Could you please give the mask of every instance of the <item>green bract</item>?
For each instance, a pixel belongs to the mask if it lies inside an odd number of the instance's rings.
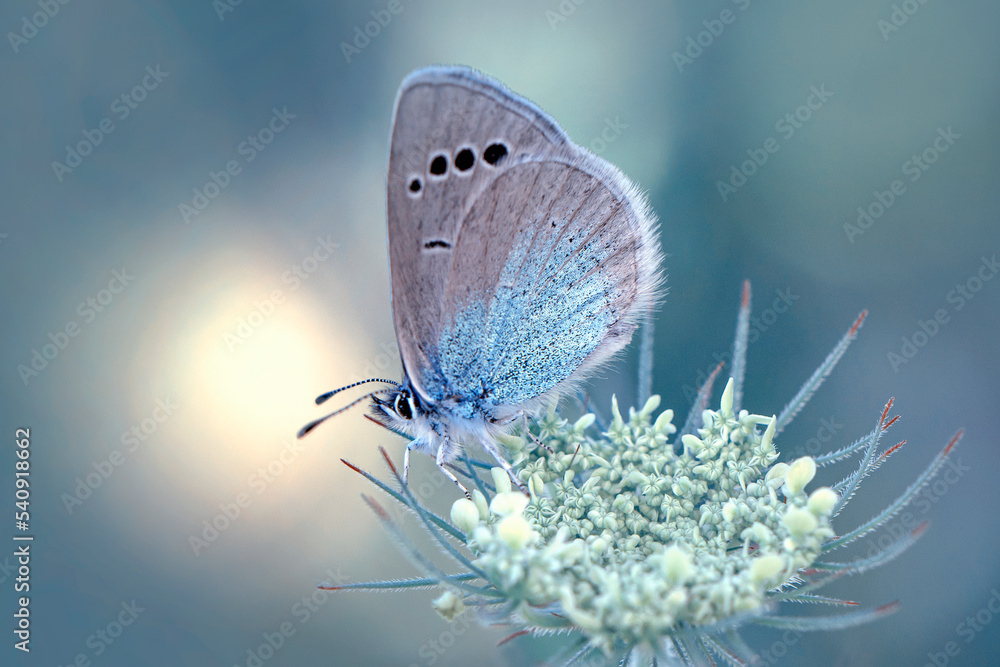
[[[740,408],[749,316],[749,288],[746,284],[733,353],[733,371],[716,410],[706,409],[716,372],[706,381],[684,426],[676,427],[672,409],[657,413],[660,397],[650,396],[641,410],[630,409],[627,421],[612,398],[612,421],[603,427],[594,413],[570,422],[553,409],[536,421],[529,434],[504,438],[512,466],[531,496],[515,491],[503,470],[494,467],[487,481],[478,473],[488,465],[465,458],[462,473],[476,485],[471,500],[463,498],[453,504],[449,522],[423,507],[386,457],[397,483],[396,489],[364,471],[358,471],[419,517],[423,526],[463,570],[448,574],[418,550],[375,500],[366,500],[426,578],[357,584],[338,588],[372,590],[443,587],[433,607],[448,620],[469,607],[477,607],[485,620],[540,634],[569,631],[576,639],[562,659],[566,665],[602,655],[622,665],[654,659],[664,664],[700,664],[716,656],[735,666],[749,663],[754,657],[735,630],[748,622],[799,630],[835,629],[869,621],[895,611],[896,604],[824,616],[779,615],[776,609],[781,602],[811,602],[838,606],[857,604],[815,594],[815,589],[844,574],[859,573],[890,560],[914,543],[924,525],[873,556],[845,563],[825,562],[824,555],[874,530],[900,511],[941,467],[961,431],[896,501],[873,519],[837,537],[830,524],[866,477],[900,446],[880,450],[881,435],[893,422],[890,399],[872,432],[832,453],[777,464],[779,435],[836,364],[864,320],[864,313],[781,413],[767,418]],[[853,455],[862,457],[858,469],[837,484],[810,488],[818,468]]]

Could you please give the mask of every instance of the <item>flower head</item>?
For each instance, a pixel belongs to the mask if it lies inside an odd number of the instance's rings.
[[[532,497],[507,492],[496,495],[491,505],[494,514],[470,545],[477,566],[502,587],[505,598],[536,608],[559,605],[567,627],[585,627],[591,644],[611,653],[617,645],[638,645],[653,637],[664,637],[681,626],[707,626],[764,606],[778,574],[790,575],[814,562],[825,540],[834,534],[829,524],[832,505],[817,513],[807,510],[804,465],[798,462],[789,470],[805,481],[781,496],[763,480],[778,453],[763,435],[776,419],[742,412],[732,414],[732,379],[718,411],[706,410],[700,415],[704,425],[675,448],[672,410],[655,415],[660,399],[653,397],[626,421],[613,403],[613,419],[605,435],[579,431],[569,422],[551,413],[541,425],[551,452],[539,447],[525,448],[513,463],[516,470],[531,470]],[[507,525],[517,519],[517,531]]]
[[[752,414],[741,406],[749,301],[747,291],[734,346],[734,375],[727,383],[716,410],[706,409],[715,374],[705,383],[686,423],[677,428],[673,410],[658,411],[660,398],[652,395],[640,410],[630,409],[625,420],[613,398],[609,424],[590,412],[570,422],[553,408],[540,418],[529,437],[506,437],[513,469],[530,491],[530,497],[514,489],[503,469],[490,469],[491,486],[476,470],[486,466],[465,458],[466,474],[477,485],[471,500],[462,498],[452,505],[450,524],[423,507],[397,474],[399,491],[359,470],[396,500],[408,506],[464,571],[448,575],[417,551],[374,500],[368,501],[428,575],[426,579],[362,584],[344,587],[374,589],[443,586],[446,591],[432,604],[447,619],[475,604],[489,620],[505,622],[536,634],[567,630],[576,637],[570,662],[597,652],[619,661],[650,655],[691,665],[716,654],[735,664],[744,664],[754,657],[732,631],[745,621],[796,629],[841,628],[878,618],[896,609],[893,605],[826,616],[775,616],[778,602],[801,601],[835,605],[857,604],[813,594],[818,587],[843,574],[863,571],[892,559],[915,541],[923,526],[874,556],[847,563],[819,563],[823,555],[877,528],[907,504],[937,471],[960,436],[955,437],[914,484],[881,515],[837,537],[830,523],[861,484],[899,445],[880,452],[881,435],[896,419],[889,419],[890,399],[871,433],[830,454],[778,463],[780,434],[832,368],[856,334],[864,313],[780,415]],[[838,484],[810,489],[819,467],[854,454],[862,459],[856,471]]]

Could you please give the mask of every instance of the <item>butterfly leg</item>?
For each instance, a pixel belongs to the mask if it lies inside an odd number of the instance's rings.
[[[538,437],[531,433],[528,427],[528,415],[524,412],[519,411],[508,417],[498,420],[492,420],[493,423],[501,427],[505,426],[520,418],[522,421],[522,427],[527,436],[535,445],[543,448],[554,455],[554,450],[549,446],[540,440]]]
[[[446,446],[440,446],[436,458],[436,463],[440,470],[457,485],[468,499],[473,500],[470,492],[446,466],[445,458]]]
[[[525,432],[535,445],[543,448],[551,454],[555,453],[553,449],[550,446],[543,442],[528,429],[528,418],[526,414],[522,413],[522,420],[523,428]]]
[[[498,444],[490,438],[486,438],[481,443],[484,449],[491,454],[494,458],[507,473],[511,479],[524,494],[530,495],[526,486],[520,481],[515,472],[509,463],[501,454],[498,448]]]
[[[416,441],[410,441],[407,446],[404,453],[403,473],[402,478],[404,486],[407,482],[408,478],[408,474],[410,459],[410,453]]]

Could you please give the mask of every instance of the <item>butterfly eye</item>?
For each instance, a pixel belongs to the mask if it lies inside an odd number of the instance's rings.
[[[396,395],[394,403],[394,410],[400,417],[406,420],[410,420],[413,416],[408,399],[401,393]]]

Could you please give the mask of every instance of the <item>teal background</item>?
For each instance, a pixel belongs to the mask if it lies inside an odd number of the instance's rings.
[[[827,592],[873,606],[900,599],[901,611],[872,625],[782,643],[779,633],[751,629],[748,643],[787,665],[984,665],[1000,654],[1000,627],[987,605],[1000,587],[996,472],[1000,279],[987,279],[970,299],[955,294],[1000,250],[999,6],[990,2],[678,3],[416,1],[239,3],[139,1],[128,3],[11,0],[0,7],[0,302],[3,338],[0,474],[0,592],[4,664],[70,665],[80,654],[93,665],[242,665],[275,631],[294,630],[263,665],[496,665],[524,660],[517,642],[496,648],[506,629],[446,624],[428,608],[432,593],[317,595],[317,583],[416,575],[358,497],[374,490],[338,459],[381,472],[378,444],[400,461],[404,443],[352,411],[295,446],[294,432],[317,414],[315,395],[362,377],[400,375],[389,306],[384,194],[387,142],[395,89],[408,71],[433,63],[466,63],[500,79],[550,113],[578,143],[601,152],[647,191],[659,217],[670,291],[656,319],[654,391],[683,415],[691,387],[729,351],[742,280],[753,281],[757,336],[750,346],[746,406],[757,413],[777,413],[863,308],[870,318],[836,372],[777,445],[790,454],[835,447],[869,431],[890,395],[903,417],[888,437],[908,444],[864,484],[839,526],[864,521],[900,494],[960,426],[966,429],[952,476],[931,488],[892,527],[932,521],[922,541],[887,567],[834,584]],[[32,651],[26,656],[12,647],[14,430],[31,427]],[[597,404],[635,401],[636,345],[591,384]],[[443,512],[458,494],[423,456],[414,462],[414,480]],[[906,189],[853,243],[844,228],[897,181]],[[950,127],[958,137],[915,182],[905,165]],[[744,161],[779,146],[725,201],[718,188]],[[99,131],[100,143],[60,180],[51,165]],[[181,212],[214,175],[224,186],[188,224]],[[807,102],[814,86],[832,94],[796,128],[785,118]],[[51,336],[65,346],[35,375],[21,375]],[[192,538],[226,511],[234,516],[213,541],[196,550]],[[134,600],[135,619],[109,644],[94,634],[110,627]],[[247,138],[267,127],[277,109],[288,123],[258,150]],[[42,6],[54,13],[29,38],[13,38]],[[914,335],[924,343],[906,363],[890,361]],[[375,36],[344,54],[366,25]],[[877,535],[849,552],[864,556]],[[96,488],[74,495],[90,474]]]

